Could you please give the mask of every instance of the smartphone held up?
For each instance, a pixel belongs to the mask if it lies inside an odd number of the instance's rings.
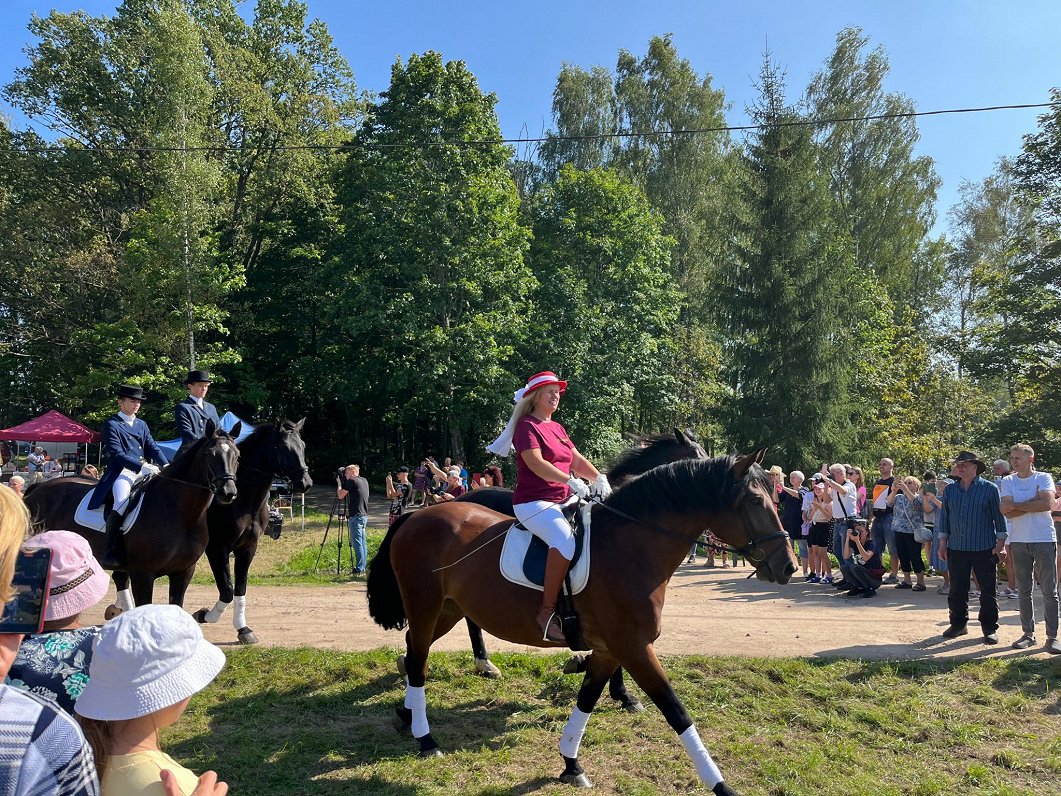
[[[20,550],[16,558],[12,586],[15,596],[4,605],[2,616],[0,616],[0,633],[9,634],[29,634],[41,632],[44,624],[49,586],[52,551],[46,547],[30,550]]]

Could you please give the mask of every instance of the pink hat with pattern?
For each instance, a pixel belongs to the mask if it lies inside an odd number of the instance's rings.
[[[46,608],[46,621],[69,618],[77,615],[98,603],[105,595],[108,589],[109,577],[94,557],[88,541],[78,534],[63,530],[53,530],[29,538],[21,545],[25,549],[49,548],[52,553],[50,569],[50,585]]]

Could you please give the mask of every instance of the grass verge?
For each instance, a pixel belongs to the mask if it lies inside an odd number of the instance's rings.
[[[870,662],[853,660],[711,658],[669,657],[663,664],[729,783],[746,796],[817,796],[821,794],[1037,796],[1061,793],[1061,703],[1057,690],[1061,667],[1056,660]],[[498,682],[471,675],[471,653],[432,653],[428,716],[446,757],[420,760],[410,737],[391,728],[391,715],[405,692],[394,668],[394,649],[366,653],[251,648],[228,650],[228,664],[215,683],[194,699],[187,715],[164,735],[165,749],[194,770],[217,769],[238,794],[451,794],[569,793],[555,778],[563,766],[556,745],[581,680],[560,674],[564,655],[498,653],[493,657],[505,674]],[[600,792],[636,795],[703,792],[679,743],[655,707],[633,717],[622,712],[605,696],[590,722],[579,758]]]

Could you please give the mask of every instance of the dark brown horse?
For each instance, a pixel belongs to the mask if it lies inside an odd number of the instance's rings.
[[[305,446],[300,434],[305,419],[296,423],[286,420],[278,426],[270,424],[259,425],[251,435],[239,443],[240,463],[237,475],[238,498],[226,506],[215,502],[208,510],[207,517],[209,536],[206,552],[220,597],[212,610],[201,609],[192,615],[201,623],[218,621],[228,606],[234,603],[233,622],[239,643],[256,644],[258,639],[246,623],[245,612],[248,573],[261,536],[269,518],[268,496],[274,477],[281,477],[290,481],[294,492],[303,493],[313,485],[305,460]],[[233,571],[229,567],[230,557],[234,564]]]
[[[674,429],[672,433],[636,438],[635,446],[627,450],[607,472],[612,488],[619,488],[632,479],[657,466],[683,459],[707,459],[707,454],[693,431]],[[512,489],[489,487],[467,492],[455,500],[476,503],[513,517]],[[490,662],[481,630],[471,619],[466,619],[476,670],[487,677],[500,677],[500,671]],[[609,681],[609,695],[631,713],[643,710],[641,702],[627,691],[620,667]],[[575,656],[564,669],[567,674],[585,671],[585,656]],[[399,658],[399,669],[404,676],[404,660]]]
[[[196,565],[207,545],[206,512],[211,502],[230,503],[237,497],[236,475],[239,453],[234,437],[239,435],[240,425],[234,426],[232,437],[208,421],[205,436],[184,451],[158,475],[151,479],[143,489],[143,504],[135,523],[125,534],[126,571],[116,570],[112,576],[118,590],[118,606],[125,609],[152,602],[153,584],[158,577],[169,576],[169,603],[181,606]],[[62,478],[40,484],[26,495],[26,504],[37,530],[71,529],[88,539],[96,556],[100,555],[105,545],[105,533],[79,526],[74,520],[75,510],[85,494],[96,486],[96,481],[79,478]]]
[[[735,796],[702,743],[690,717],[669,682],[655,654],[652,643],[659,636],[666,587],[674,571],[684,561],[694,540],[708,527],[752,562],[760,579],[786,584],[797,567],[791,547],[774,508],[771,483],[759,464],[765,451],[746,456],[681,461],[655,468],[618,489],[592,512],[591,571],[586,589],[574,597],[584,639],[592,651],[576,705],[559,744],[566,765],[560,779],[576,785],[591,785],[576,758],[588,717],[613,672],[622,665],[659,708],[691,756],[700,778],[718,796]],[[512,519],[474,504],[451,502],[430,511],[409,515],[391,527],[371,565],[368,583],[369,612],[379,625],[393,629],[406,628],[406,702],[397,715],[410,726],[423,755],[440,754],[427,723],[425,690],[430,645],[466,616],[492,634],[518,644],[546,647],[559,646],[542,639],[534,617],[541,597],[536,591],[510,583],[499,572],[500,545],[494,541],[510,527]]]

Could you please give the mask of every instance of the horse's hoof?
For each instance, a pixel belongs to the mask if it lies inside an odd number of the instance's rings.
[[[567,661],[563,669],[563,674],[573,674],[585,672],[586,662],[589,656],[578,654],[571,656]]]
[[[207,609],[203,608],[192,613],[192,617],[194,618],[196,622],[200,624],[204,624],[207,622],[206,617]]]
[[[435,740],[429,733],[416,739],[420,745],[419,757],[423,758],[440,757],[444,755]]]
[[[560,780],[565,784],[580,788],[592,788],[594,787],[592,783],[588,778],[585,773],[571,774],[565,774],[560,775]]]
[[[489,679],[499,679],[502,675],[501,671],[488,659],[475,659],[475,666],[477,673]]]
[[[110,604],[105,611],[104,618],[106,622],[118,616],[123,613],[123,609],[114,604]]]
[[[712,789],[712,793],[716,796],[739,796],[739,794],[723,781],[721,781]]]
[[[405,653],[398,656],[396,663],[396,666],[400,676],[405,677],[407,676],[407,672],[405,664]]]
[[[245,626],[237,631],[238,643],[246,645],[250,645],[259,643],[259,639],[250,628]]]
[[[630,698],[621,702],[622,709],[629,713],[633,713],[634,714],[644,712],[645,708],[642,702],[634,698]]]

